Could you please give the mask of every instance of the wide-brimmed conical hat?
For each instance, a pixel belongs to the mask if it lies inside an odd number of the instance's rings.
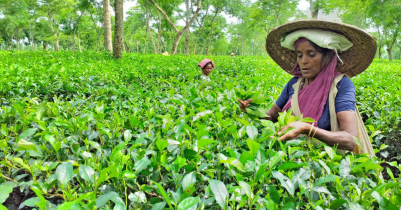
[[[345,36],[348,40],[352,42],[354,46],[343,52],[337,52],[343,63],[338,62],[336,70],[350,77],[352,77],[361,73],[368,68],[375,56],[377,48],[377,44],[376,40],[372,35],[357,27],[343,23],[312,19],[314,20],[302,20],[290,22],[277,27],[269,33],[266,39],[266,49],[271,58],[283,69],[290,74],[296,61],[296,56],[295,51],[282,47],[280,42],[283,37],[292,32],[302,29],[314,29],[329,30]]]

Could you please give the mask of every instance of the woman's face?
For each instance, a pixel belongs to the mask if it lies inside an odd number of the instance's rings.
[[[297,62],[300,68],[302,75],[304,78],[313,79],[319,74],[323,66],[322,65],[322,60],[323,56],[321,52],[316,51],[316,50],[313,45],[309,41],[305,41],[298,45],[296,52],[297,58]]]
[[[212,64],[208,63],[202,70],[202,73],[207,76],[209,76],[209,75],[212,71],[213,69]]]

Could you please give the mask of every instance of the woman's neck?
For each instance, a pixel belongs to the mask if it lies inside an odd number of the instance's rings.
[[[308,86],[313,82],[315,78],[305,78],[304,83],[304,88]]]

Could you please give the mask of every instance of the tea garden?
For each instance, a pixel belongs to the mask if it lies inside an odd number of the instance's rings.
[[[307,145],[304,138],[283,142],[277,140],[277,129],[297,119],[286,113],[281,114],[277,123],[257,119],[241,112],[236,99],[236,90],[258,91],[261,100],[258,106],[267,109],[272,105],[291,76],[283,71],[267,56],[243,57],[215,56],[210,58],[217,64],[209,82],[197,78],[200,73],[197,64],[204,56],[174,56],[127,54],[120,60],[113,60],[111,55],[93,52],[78,53],[64,52],[0,52],[0,160],[0,210],[13,205],[18,209],[159,209],[218,209],[401,209],[401,183],[399,178],[401,139],[401,61],[374,60],[368,70],[352,79],[357,89],[357,102],[378,157],[349,153],[345,155],[336,152],[336,148],[320,145]],[[16,197],[20,196],[20,202],[16,202]]]

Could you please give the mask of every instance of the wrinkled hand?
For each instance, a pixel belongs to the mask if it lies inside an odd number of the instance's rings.
[[[282,141],[288,140],[291,140],[295,138],[301,134],[308,134],[310,127],[310,125],[306,123],[296,121],[298,122],[293,122],[284,127],[283,126],[281,130],[278,134],[280,135],[289,129],[291,128],[293,128],[278,139]]]
[[[242,112],[247,113],[246,108],[250,106],[251,104],[252,99],[248,99],[243,101],[240,99],[238,99],[238,101],[240,104],[240,108]]]

